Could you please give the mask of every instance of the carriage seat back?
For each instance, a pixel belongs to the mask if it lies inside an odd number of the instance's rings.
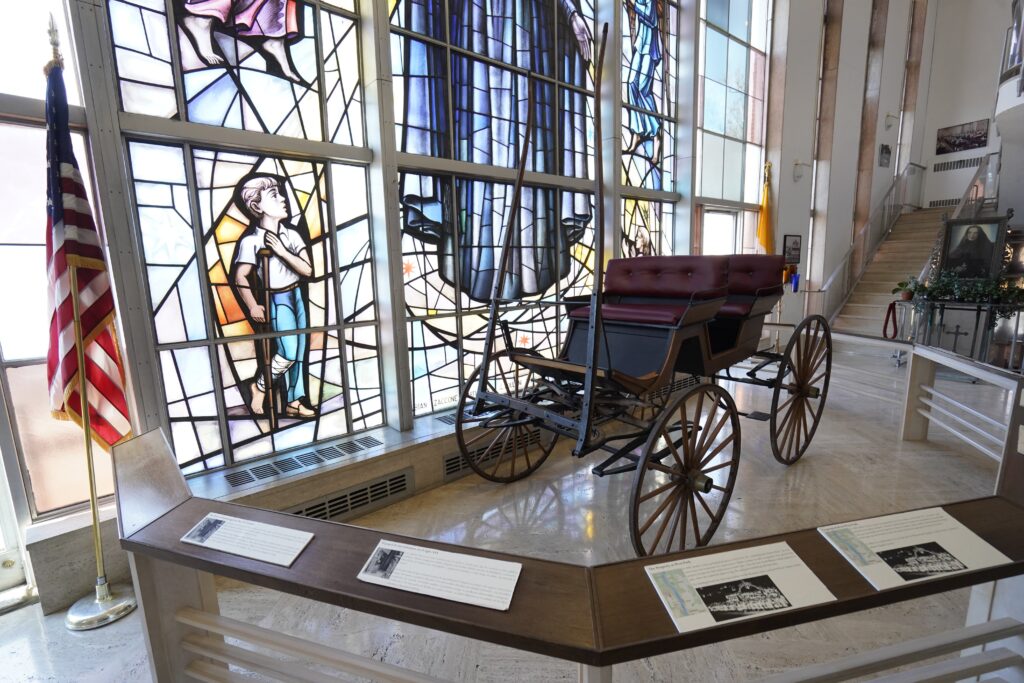
[[[662,325],[689,325],[712,319],[727,295],[728,256],[652,256],[646,257],[612,259],[605,270],[604,285],[605,298],[602,307],[602,317],[610,321]],[[570,312],[570,318],[581,319],[589,316],[589,305]]]
[[[784,257],[780,255],[747,255],[728,255],[728,298],[718,313],[719,317],[740,317],[767,314],[783,294],[782,273],[784,266]]]

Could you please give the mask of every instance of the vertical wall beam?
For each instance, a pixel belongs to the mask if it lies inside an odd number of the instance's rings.
[[[133,553],[128,553],[140,612],[145,625],[144,632],[153,680],[159,681],[186,681],[185,666],[198,657],[182,648],[182,639],[191,628],[176,622],[176,615],[179,610],[190,607],[213,614],[219,614],[216,588],[213,576],[184,566]]]
[[[927,439],[929,424],[929,420],[918,412],[918,408],[927,410],[927,406],[920,400],[927,395],[921,387],[933,387],[936,373],[936,366],[935,362],[912,352],[910,356],[907,374],[903,414],[903,422],[901,426],[899,436],[899,440],[918,441]]]
[[[369,197],[378,316],[380,322],[380,357],[382,366],[383,394],[388,426],[401,430],[412,429],[412,383],[405,318],[404,284],[401,272],[402,254],[392,72],[390,49],[391,42],[387,0],[368,0],[359,4],[361,14],[360,31],[367,143],[374,156],[368,170]]]
[[[700,43],[700,27],[699,4],[698,0],[681,0],[679,6],[680,22],[674,57],[677,76],[677,86],[675,95],[676,153],[673,189],[683,197],[674,206],[672,233],[673,254],[693,254],[692,240],[694,233],[695,208],[693,202],[695,191],[697,157],[696,152],[697,119],[699,75],[697,71],[700,51],[704,48]]]
[[[604,225],[594,228],[603,228],[605,259],[621,256],[622,206],[621,178],[622,156],[622,110],[620,95],[622,89],[621,64],[623,27],[622,22],[621,0],[597,3],[593,55],[593,60],[597,60],[602,26],[608,23],[608,35],[602,74],[601,120],[603,139],[596,142],[603,145],[604,168],[595,168],[595,172],[604,184],[605,193],[604,210]],[[604,264],[594,264],[603,268]]]
[[[127,166],[118,118],[119,103],[105,3],[98,0],[71,0],[69,7],[75,38],[95,178],[98,205],[96,215],[100,220],[107,243],[110,276],[117,304],[119,333],[127,378],[127,396],[134,432],[138,434],[159,426],[163,402],[159,389],[163,383],[156,356],[154,332],[149,322],[149,303],[146,298],[141,262],[142,245],[136,239],[135,220],[125,179]]]

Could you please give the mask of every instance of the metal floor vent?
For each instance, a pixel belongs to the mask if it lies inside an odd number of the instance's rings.
[[[454,425],[456,422],[456,416],[453,414],[449,414],[447,415],[443,415],[436,418],[439,421],[449,425]]]
[[[352,516],[364,514],[407,497],[412,493],[412,483],[413,471],[411,467],[398,472],[322,498],[307,502],[296,508],[289,510],[291,514],[324,520],[342,521]]]
[[[318,465],[348,455],[352,455],[379,446],[383,446],[383,442],[371,436],[363,436],[335,445],[325,446],[309,451],[271,461],[265,461],[240,469],[234,470],[224,475],[225,480],[233,488],[275,477]]]
[[[952,198],[948,199],[938,200],[933,200],[929,202],[929,208],[955,207],[961,202],[960,198]]]
[[[444,459],[444,481],[459,477],[472,470],[465,460],[461,452]],[[510,441],[504,448],[513,449],[522,447],[524,442],[528,448],[540,441],[540,430],[534,429],[527,433],[521,433],[516,437],[515,442]],[[484,445],[471,451],[469,456],[474,457],[474,461],[483,464],[490,462],[497,458],[501,451],[494,451],[487,458],[480,460],[475,459],[486,450],[488,446]]]

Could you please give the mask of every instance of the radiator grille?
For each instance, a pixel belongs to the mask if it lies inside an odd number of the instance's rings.
[[[250,484],[258,480],[263,480],[322,464],[327,461],[338,459],[346,455],[353,455],[372,448],[384,445],[382,441],[372,436],[362,436],[336,445],[322,446],[314,450],[279,459],[272,462],[263,462],[239,468],[225,474],[224,479],[233,488]]]
[[[339,521],[358,514],[364,514],[407,497],[412,491],[412,468],[401,471],[334,494],[308,502],[289,511],[293,514],[318,519]]]

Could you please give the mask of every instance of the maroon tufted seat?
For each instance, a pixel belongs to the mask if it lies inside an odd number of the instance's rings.
[[[626,259],[614,259],[609,262],[605,274],[605,302],[601,308],[602,318],[612,321],[665,325],[677,325],[693,303],[727,296],[728,256],[653,256]],[[589,305],[572,310],[570,317],[577,319],[588,318],[590,311]],[[713,312],[699,319],[687,320],[687,324],[701,322],[714,316]]]
[[[718,313],[718,317],[743,317],[749,315],[758,298],[765,297],[781,296],[784,290],[781,281],[784,264],[784,257],[780,255],[732,255],[728,257],[728,297]]]

